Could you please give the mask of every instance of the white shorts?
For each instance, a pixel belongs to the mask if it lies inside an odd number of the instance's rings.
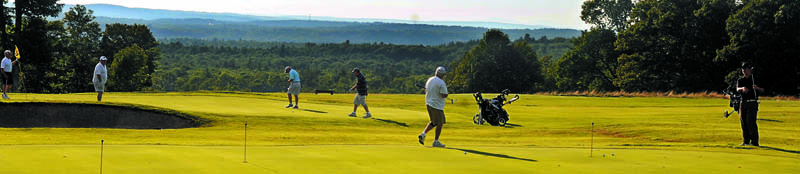
[[[93,82],[95,91],[98,92],[104,92],[104,83],[100,82]]]
[[[288,94],[299,95],[301,87],[300,82],[292,82],[288,88],[287,91]]]
[[[354,97],[353,104],[358,105],[366,106],[367,105],[366,102],[366,95],[360,95],[358,94]]]

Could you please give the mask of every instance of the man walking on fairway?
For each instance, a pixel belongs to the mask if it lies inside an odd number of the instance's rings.
[[[742,100],[739,111],[740,117],[741,127],[743,135],[743,141],[742,146],[747,145],[759,146],[759,141],[758,128],[756,123],[759,104],[757,93],[764,93],[764,88],[761,88],[754,84],[754,80],[752,74],[752,69],[750,63],[743,63],[741,68],[744,75],[745,76],[737,81],[737,91],[742,95]]]
[[[362,105],[366,113],[363,117],[364,118],[371,118],[372,116],[369,110],[365,100],[366,100],[367,92],[367,82],[365,76],[361,73],[359,68],[355,68],[352,70],[352,74],[357,78],[357,82],[354,86],[350,88],[350,92],[354,89],[358,90],[353,102],[354,106],[353,112],[347,116],[353,117],[356,117],[356,112],[358,105]]]
[[[96,92],[98,93],[97,98],[98,102],[102,101],[102,96],[105,90],[104,85],[106,84],[107,80],[107,70],[106,66],[107,62],[107,58],[105,56],[101,56],[99,60],[99,62],[96,66],[94,70],[93,77],[92,81]]]
[[[289,103],[290,104],[285,107],[287,108],[291,108],[298,109],[299,106],[298,101],[299,103],[298,94],[299,96],[301,86],[298,72],[289,66],[288,65],[285,69],[285,73],[289,73],[290,77],[288,81],[289,82],[289,86],[287,91]],[[292,102],[292,95],[294,95],[295,103],[293,106]]]
[[[436,127],[435,135],[435,139],[433,142],[433,147],[444,147],[446,146],[439,141],[439,137],[444,123],[446,123],[445,118],[444,110],[445,100],[448,96],[447,88],[445,83],[442,79],[445,74],[445,68],[440,66],[436,69],[434,77],[429,78],[426,84],[426,105],[430,120],[423,132],[418,136],[419,143],[423,145],[426,137],[426,133],[430,131],[434,127]]]
[[[4,55],[5,53],[5,56],[0,64],[0,69],[2,69],[2,80],[4,85],[2,97],[4,99],[10,99],[7,94],[7,93],[9,89],[13,84],[13,78],[12,74],[13,68],[13,64],[17,64],[17,61],[11,61],[11,57],[13,57],[13,53],[9,50],[5,50]]]

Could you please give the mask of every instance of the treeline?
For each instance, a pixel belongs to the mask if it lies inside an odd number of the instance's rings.
[[[286,90],[288,76],[283,72],[284,66],[291,66],[299,71],[303,84],[303,92],[309,92],[315,89],[329,89],[342,92],[351,87],[355,81],[350,72],[355,67],[359,67],[368,78],[370,91],[377,93],[418,93],[423,91],[413,85],[424,82],[431,76],[436,66],[448,66],[478,44],[479,41],[456,42],[435,46],[413,45],[399,45],[382,43],[360,44],[353,44],[348,41],[341,43],[306,43],[258,42],[239,40],[203,40],[183,38],[162,39],[163,43],[158,48],[163,52],[163,58],[159,60],[160,68],[153,75],[153,89],[160,91],[183,91],[206,90],[271,92]],[[530,49],[539,49],[551,54],[562,55],[568,48],[570,39],[560,38],[549,39],[542,37],[535,39],[528,35],[517,39],[518,42],[531,41]]]
[[[583,3],[581,19],[594,26],[573,41],[574,47],[555,63],[545,68],[545,84],[551,84],[560,91],[619,91],[636,92],[640,91],[659,92],[669,91],[686,92],[719,91],[734,85],[737,78],[742,75],[740,68],[741,62],[750,62],[755,65],[754,73],[756,84],[766,89],[768,95],[800,95],[800,31],[800,1],[794,0],[644,0],[640,1],[624,0],[590,0]]]

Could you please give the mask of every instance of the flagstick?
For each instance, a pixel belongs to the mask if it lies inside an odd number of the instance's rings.
[[[25,99],[27,100],[28,98],[25,87],[24,82],[24,74],[22,70],[21,62],[18,61],[21,59],[21,58],[18,47],[15,44],[15,53],[14,57],[18,58],[16,59],[17,63],[20,70],[20,80],[22,89],[22,93],[25,93]]]
[[[592,157],[593,149],[593,130],[594,122],[592,122],[591,133],[590,149],[590,157]]]
[[[244,159],[243,163],[247,163],[246,156],[246,140],[247,134],[246,135],[247,130],[246,132],[247,128],[247,122],[245,122],[244,135]]]
[[[102,174],[103,170],[102,171],[103,163],[102,165],[103,161],[102,159],[103,157],[103,144],[104,140],[102,138],[101,141],[101,147],[100,162],[100,174]]]
[[[24,82],[24,74],[22,70],[21,63],[21,62],[16,63],[18,64],[20,71],[20,80],[22,88],[22,93],[26,94],[25,95],[25,99],[27,100],[28,98],[25,87]],[[18,57],[17,62],[19,59]]]

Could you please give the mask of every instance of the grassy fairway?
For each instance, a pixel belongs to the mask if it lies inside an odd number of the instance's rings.
[[[104,103],[135,104],[178,110],[211,120],[211,124],[198,128],[161,130],[32,128],[0,128],[0,173],[99,173],[99,139],[105,139],[104,172],[115,173],[431,173],[439,171],[450,173],[492,173],[499,172],[528,173],[672,173],[676,172],[693,173],[793,173],[800,170],[800,128],[800,101],[762,101],[759,122],[762,148],[738,147],[741,138],[738,117],[722,118],[727,101],[723,99],[691,98],[613,98],[523,95],[520,101],[506,107],[511,116],[509,127],[475,126],[471,120],[478,108],[470,94],[453,95],[457,102],[446,105],[447,122],[441,140],[448,148],[429,148],[434,134],[429,134],[425,148],[416,143],[416,136],[427,122],[423,95],[391,95],[371,94],[367,99],[375,119],[350,118],[345,115],[352,111],[352,94],[323,95],[301,94],[300,110],[282,108],[288,103],[284,93],[109,93],[104,96]],[[46,101],[94,103],[94,93],[61,95],[13,94],[14,100],[4,102]],[[248,123],[248,163],[243,163],[244,122]],[[593,122],[594,128],[593,157],[589,157]],[[363,115],[363,109],[359,107],[359,115]]]

